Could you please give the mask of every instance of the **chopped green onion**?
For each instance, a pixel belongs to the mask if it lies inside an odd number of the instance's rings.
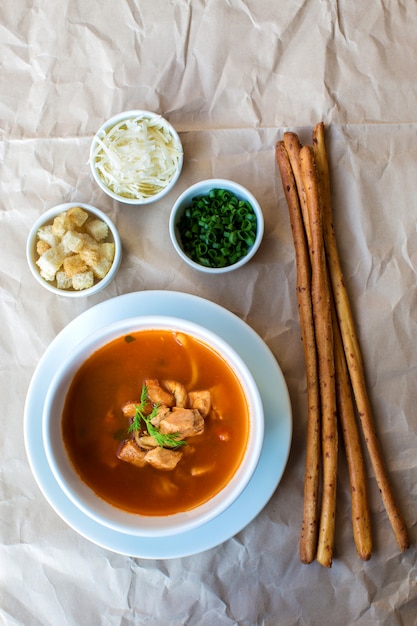
[[[190,206],[186,208],[178,224],[178,228],[184,252],[194,261],[206,267],[219,268],[232,265],[248,254],[256,239],[257,227],[257,219],[253,208],[249,202],[240,199],[231,191],[223,189],[211,189],[207,195],[194,197]]]

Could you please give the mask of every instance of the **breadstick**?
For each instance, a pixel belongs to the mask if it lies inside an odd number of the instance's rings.
[[[372,549],[372,537],[369,506],[366,481],[366,472],[361,443],[355,415],[355,408],[351,390],[351,386],[337,315],[332,297],[332,312],[336,379],[336,392],[338,411],[346,454],[349,475],[351,496],[351,512],[353,532],[356,547],[359,557],[366,561],[371,557]],[[321,198],[321,204],[325,214],[330,204],[330,182],[327,163],[323,163],[323,124],[318,124],[313,131],[313,148],[318,174],[319,189]]]
[[[296,256],[297,280],[297,297],[306,371],[308,409],[306,443],[306,451],[304,485],[304,503],[302,528],[300,540],[300,558],[303,563],[311,563],[315,558],[317,546],[318,522],[318,494],[320,479],[320,406],[315,338],[311,296],[311,274],[309,254],[295,181],[289,158],[283,141],[276,144],[276,157],[287,202]]]
[[[284,143],[290,162],[297,188],[298,194],[307,240],[310,255],[312,246],[311,239],[311,230],[307,204],[306,194],[302,177],[301,169],[300,154],[302,145],[297,134],[293,132],[285,132],[283,137]]]
[[[354,539],[358,555],[361,559],[366,561],[370,559],[372,551],[372,538],[369,505],[367,493],[366,472],[359,432],[356,419],[354,402],[352,396],[349,376],[336,312],[333,305],[332,312],[335,361],[336,383],[336,393],[338,412],[346,455],[350,482],[351,502],[351,514]]]
[[[343,344],[355,399],[368,452],[382,499],[399,547],[402,551],[411,546],[406,525],[395,499],[384,463],[380,446],[375,429],[369,398],[367,392],[362,357],[354,326],[353,317],[340,263],[331,214],[330,188],[327,155],[324,140],[324,126],[321,122],[313,130],[313,142],[316,162],[322,179],[323,196],[322,200],[323,210],[323,228],[330,275]]]
[[[331,567],[334,547],[336,500],[338,440],[336,410],[335,373],[330,295],[322,228],[322,222],[317,175],[313,152],[311,146],[302,146],[300,153],[301,169],[307,200],[311,231],[312,248],[311,252],[312,266],[312,297],[316,340],[318,355],[318,364],[322,422],[323,489],[317,552],[317,561],[327,567]]]

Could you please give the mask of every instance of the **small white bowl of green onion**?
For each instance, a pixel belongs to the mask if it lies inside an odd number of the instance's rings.
[[[169,230],[172,243],[177,253],[190,267],[203,272],[215,274],[224,273],[242,267],[255,255],[261,243],[264,230],[264,221],[261,208],[257,200],[246,188],[235,182],[223,179],[207,179],[192,185],[179,196],[172,209],[169,222]]]

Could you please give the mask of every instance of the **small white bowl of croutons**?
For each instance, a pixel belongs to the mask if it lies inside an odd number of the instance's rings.
[[[117,229],[109,217],[102,211],[88,204],[82,203],[63,203],[44,212],[33,225],[28,236],[26,250],[27,261],[34,277],[43,287],[56,294],[72,298],[90,296],[102,290],[113,280],[120,266],[122,250],[121,242]]]

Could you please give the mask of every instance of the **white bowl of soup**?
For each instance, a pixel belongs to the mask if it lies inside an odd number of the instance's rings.
[[[78,345],[66,359],[51,381],[44,407],[42,427],[44,444],[49,465],[59,485],[72,502],[88,516],[109,528],[134,535],[154,537],[175,535],[204,524],[226,510],[242,493],[256,469],[263,444],[264,428],[263,406],[257,386],[247,366],[238,354],[222,339],[202,326],[177,318],[162,316],[142,316],[121,321],[101,329]]]

